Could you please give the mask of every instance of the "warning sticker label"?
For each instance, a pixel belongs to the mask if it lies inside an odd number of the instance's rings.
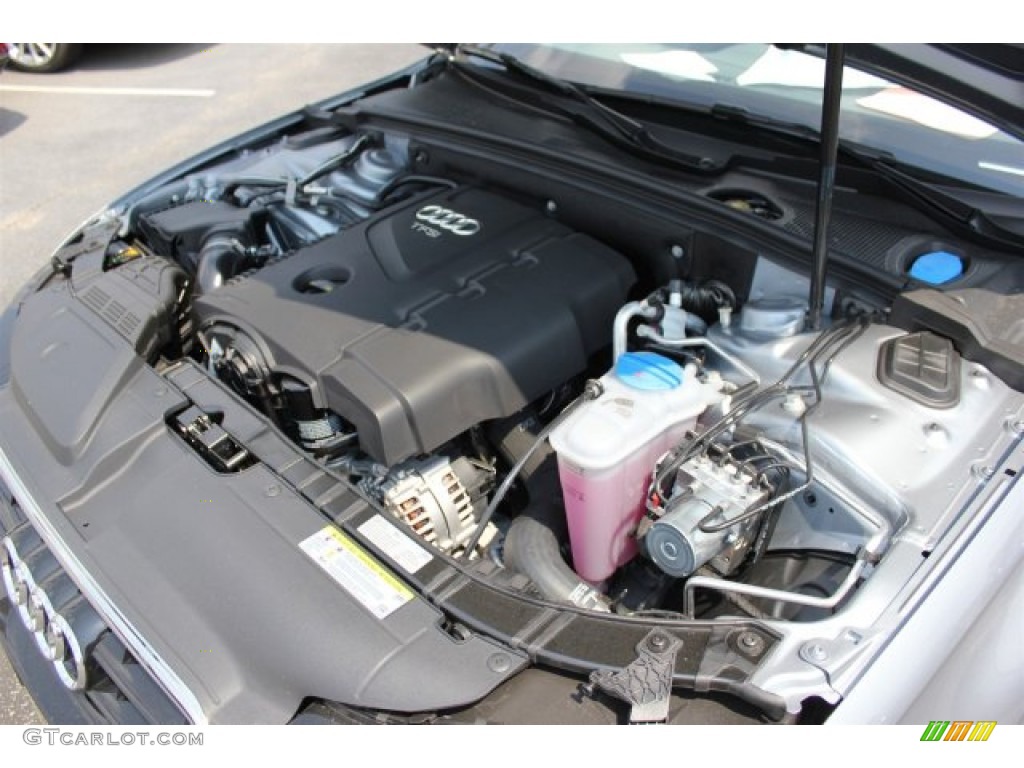
[[[354,541],[336,528],[327,526],[300,543],[299,547],[378,619],[385,618],[414,597],[412,591]]]
[[[358,531],[407,572],[411,574],[415,573],[432,560],[432,556],[428,552],[404,535],[380,515],[376,515],[358,527]]]

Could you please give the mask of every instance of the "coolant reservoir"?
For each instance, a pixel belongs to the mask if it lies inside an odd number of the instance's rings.
[[[549,440],[556,452],[569,529],[574,568],[583,579],[595,584],[605,580],[637,553],[633,533],[645,510],[644,499],[657,458],[683,438],[705,409],[722,398],[717,385],[700,383],[692,366],[682,367],[671,360],[649,351],[621,354],[613,370],[600,379],[605,391],[600,397],[583,405],[552,432]]]

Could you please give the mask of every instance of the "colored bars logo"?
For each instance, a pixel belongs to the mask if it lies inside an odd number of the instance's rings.
[[[987,741],[997,723],[996,721],[931,721],[926,728],[920,739],[922,741]]]

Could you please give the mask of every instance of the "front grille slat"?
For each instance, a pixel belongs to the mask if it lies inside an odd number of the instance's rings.
[[[24,516],[7,487],[0,477],[0,536],[6,535],[24,522],[25,520]]]
[[[90,687],[85,695],[96,710],[100,712],[103,718],[108,722],[126,725],[147,725],[151,723],[116,686],[111,680],[105,679]]]
[[[108,677],[148,722],[166,724],[187,724],[187,720],[146,671],[131,655],[117,637],[108,631],[100,639],[92,651],[91,657]]]

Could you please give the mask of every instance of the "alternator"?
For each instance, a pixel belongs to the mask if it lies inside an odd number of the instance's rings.
[[[401,519],[427,542],[445,552],[452,552],[471,536],[477,525],[473,498],[453,466],[446,457],[436,457],[425,460],[407,462],[381,482],[379,489],[384,506],[397,517]]]

